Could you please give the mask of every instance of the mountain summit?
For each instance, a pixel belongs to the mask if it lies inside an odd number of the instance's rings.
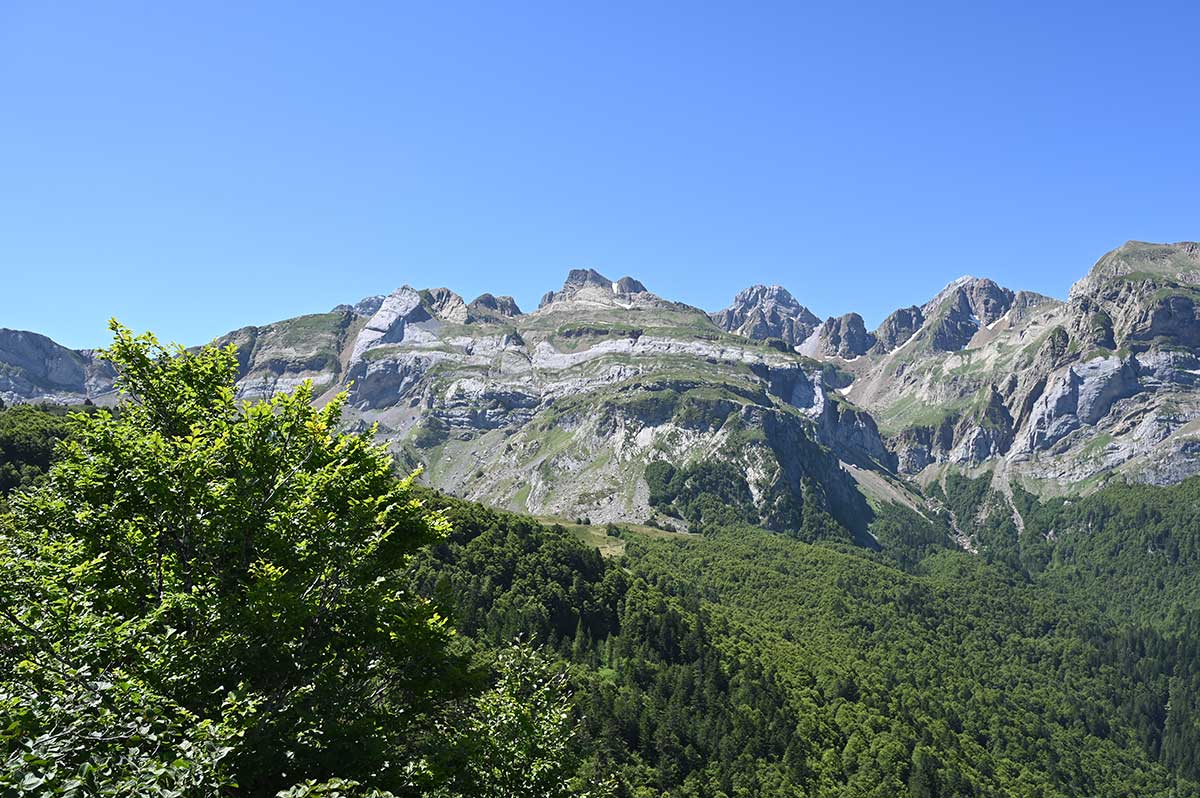
[[[778,338],[794,346],[806,339],[821,322],[808,308],[798,303],[786,289],[778,285],[754,285],[738,293],[728,308],[710,315],[715,324],[723,330],[755,339]]]
[[[554,303],[574,300],[604,304],[619,304],[621,299],[627,299],[635,295],[648,293],[644,285],[636,279],[626,276],[614,282],[592,269],[571,269],[561,290],[548,292],[543,296],[539,304],[539,309]]]

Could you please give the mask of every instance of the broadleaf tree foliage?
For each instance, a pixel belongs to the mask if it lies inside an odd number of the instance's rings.
[[[414,497],[409,479],[396,479],[391,456],[368,436],[338,431],[344,394],[316,409],[309,385],[258,404],[235,399],[236,357],[233,349],[167,347],[112,322],[114,341],[107,353],[127,399],[118,415],[105,411],[73,416],[74,432],[37,488],[14,494],[0,523],[0,746],[0,792],[36,795],[272,795],[281,790],[394,790],[398,794],[431,792],[458,770],[448,718],[464,715],[461,702],[480,682],[445,618],[411,590],[403,572],[414,552],[445,534],[446,522]]]

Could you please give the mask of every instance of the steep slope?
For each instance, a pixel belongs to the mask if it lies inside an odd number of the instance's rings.
[[[421,592],[442,596],[463,635],[501,645],[516,633],[545,642],[571,664],[589,733],[580,741],[612,768],[626,795],[652,783],[654,795],[965,796],[1192,796],[1199,776],[1195,726],[1197,621],[1193,615],[1165,636],[1120,609],[1107,616],[1086,588],[1058,589],[1057,580],[1016,578],[997,563],[940,548],[924,557],[916,574],[877,561],[868,551],[803,543],[746,529],[701,536],[571,525],[542,527],[531,520],[441,497],[430,497],[452,520],[452,535],[415,568]],[[618,543],[625,555],[603,560],[572,537]],[[1155,566],[1184,583],[1196,556],[1191,544],[1177,564]],[[1150,573],[1107,594],[1141,595],[1156,578]],[[1195,609],[1194,587],[1184,607]]]
[[[1028,292],[1013,292],[990,281],[962,277],[922,307],[898,310],[875,332],[876,345],[868,356],[852,364],[818,348],[813,355],[842,365],[856,377],[846,396],[872,413],[897,456],[901,471],[912,475],[940,462],[972,466],[994,461],[1009,475],[1036,482],[1080,483],[1118,468],[1134,479],[1162,483],[1176,481],[1200,469],[1200,442],[1195,439],[1200,404],[1197,383],[1200,348],[1200,312],[1197,308],[1200,250],[1197,244],[1156,245],[1130,242],[1100,259],[1087,277],[1074,286],[1066,303]]]
[[[839,317],[831,317],[821,324],[797,349],[801,353],[812,357],[839,358],[843,360],[853,360],[867,353],[876,343],[876,337],[866,331],[864,321],[858,313],[849,313]]]
[[[25,402],[51,402],[78,403],[87,399],[104,400],[112,395],[114,373],[106,362],[97,359],[91,350],[70,350],[37,333],[0,328],[0,400],[8,403]]]

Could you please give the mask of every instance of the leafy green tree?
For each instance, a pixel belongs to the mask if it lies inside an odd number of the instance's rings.
[[[563,798],[601,794],[607,789],[604,783],[584,786],[572,783],[576,768],[575,739],[579,729],[574,713],[572,697],[566,675],[548,659],[527,645],[515,644],[499,650],[496,659],[497,680],[494,687],[477,699],[460,731],[458,746],[465,754],[466,767],[460,773],[457,786],[461,793],[476,798],[506,798],[517,795],[532,798]]]
[[[5,757],[28,760],[22,780],[56,780],[48,793],[69,792],[63,762],[115,794],[154,761],[209,786],[235,782],[242,794],[266,795],[308,779],[347,778],[388,789],[412,786],[427,776],[425,748],[436,746],[433,718],[470,683],[463,661],[448,652],[453,633],[431,604],[411,592],[403,573],[413,552],[444,535],[446,523],[415,499],[409,481],[394,478],[390,455],[368,437],[337,431],[344,395],[316,410],[309,385],[256,405],[235,399],[235,350],[207,347],[195,352],[160,345],[151,334],[137,336],[113,322],[114,343],[107,353],[127,400],[120,414],[75,415],[75,429],[41,487],[15,497],[0,524],[0,566],[8,576],[0,586],[0,721]],[[211,740],[210,753],[194,755]]]
[[[90,557],[83,542],[41,531],[6,529],[0,539],[0,568],[6,577],[0,588],[0,779],[0,794],[17,796],[90,795],[211,795],[231,785],[232,778],[222,763],[234,741],[235,731],[223,724],[197,718],[122,664],[164,644],[150,617],[130,618],[104,609],[103,557]]]

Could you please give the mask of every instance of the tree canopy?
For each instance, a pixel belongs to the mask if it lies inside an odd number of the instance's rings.
[[[447,619],[412,590],[404,572],[415,552],[446,534],[447,522],[414,496],[410,478],[397,479],[390,455],[369,436],[339,431],[343,395],[317,409],[309,385],[260,403],[238,401],[233,390],[237,365],[233,349],[163,347],[149,334],[137,336],[113,323],[114,341],[107,353],[126,399],[118,415],[106,410],[71,416],[72,432],[38,486],[13,494],[0,528],[0,671],[4,676],[0,713],[6,759],[0,784],[31,794],[136,794],[154,787],[189,795],[197,790],[259,795],[336,778],[400,792],[433,789],[443,778],[447,719],[481,682]]]

